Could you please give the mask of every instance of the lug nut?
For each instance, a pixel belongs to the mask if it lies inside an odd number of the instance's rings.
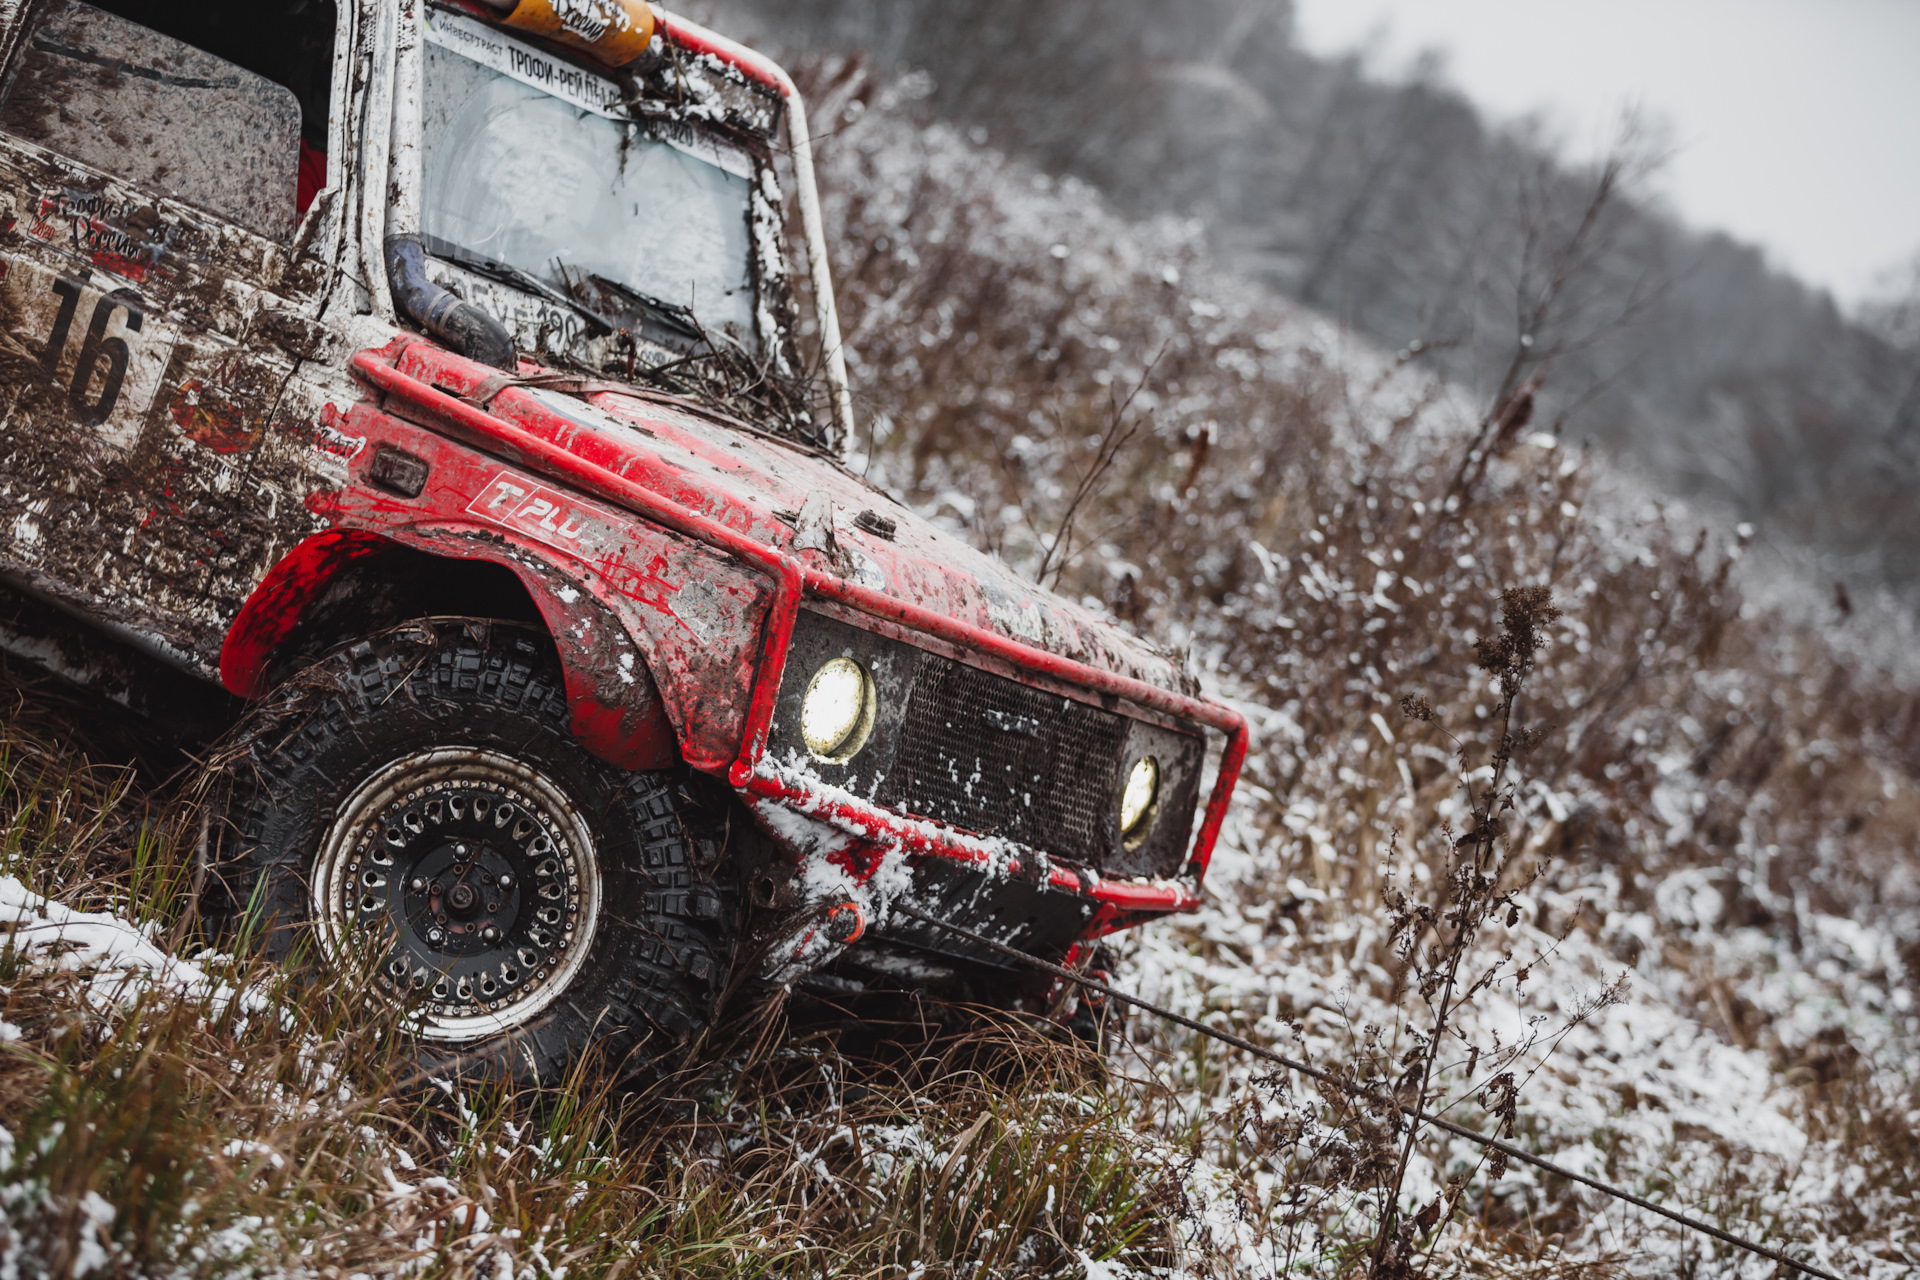
[[[499,939],[500,934],[498,929],[489,926],[482,931],[481,936],[484,942],[493,942]]]
[[[499,877],[499,886],[503,889],[511,888],[513,883],[513,878],[511,874],[504,874]]]
[[[441,928],[436,927],[429,929],[427,936],[430,943],[440,944],[446,937]]]
[[[417,893],[425,889],[426,885],[424,878],[416,877],[410,881],[410,890]]]

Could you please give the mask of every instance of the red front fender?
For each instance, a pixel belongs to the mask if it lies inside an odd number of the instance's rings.
[[[443,559],[483,561],[500,565],[519,579],[540,612],[560,657],[572,713],[572,732],[585,748],[618,767],[640,771],[667,767],[680,759],[680,744],[641,652],[610,609],[581,587],[543,565],[537,568],[508,554],[503,544],[472,539],[427,539],[400,528],[390,535],[338,528],[308,537],[283,558],[257,587],[230,628],[221,653],[221,680],[237,696],[256,697],[268,691],[269,674],[313,604],[335,581],[395,547],[407,547]]]

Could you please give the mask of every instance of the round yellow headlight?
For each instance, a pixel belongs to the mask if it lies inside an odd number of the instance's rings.
[[[1160,779],[1158,760],[1151,756],[1143,756],[1134,763],[1129,773],[1121,799],[1120,820],[1123,837],[1132,845],[1145,837],[1153,823]]]
[[[873,729],[876,699],[872,679],[860,664],[844,656],[826,662],[813,676],[802,703],[801,728],[807,747],[818,758],[836,763],[848,761],[864,747]]]

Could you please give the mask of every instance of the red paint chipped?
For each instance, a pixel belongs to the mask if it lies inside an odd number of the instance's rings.
[[[261,429],[257,422],[249,423],[241,410],[210,392],[201,380],[196,379],[183,384],[176,393],[170,407],[170,413],[184,435],[196,443],[217,453],[236,453],[252,448],[260,439]]]

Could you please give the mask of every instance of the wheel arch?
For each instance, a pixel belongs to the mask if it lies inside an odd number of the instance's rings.
[[[667,768],[681,759],[681,745],[640,639],[630,635],[616,613],[579,583],[495,540],[429,539],[336,528],[308,537],[283,556],[250,596],[227,633],[220,658],[221,683],[240,698],[260,697],[297,665],[359,635],[422,616],[470,616],[525,623],[542,629],[554,646],[565,678],[574,735],[587,750],[619,768],[643,770]]]

